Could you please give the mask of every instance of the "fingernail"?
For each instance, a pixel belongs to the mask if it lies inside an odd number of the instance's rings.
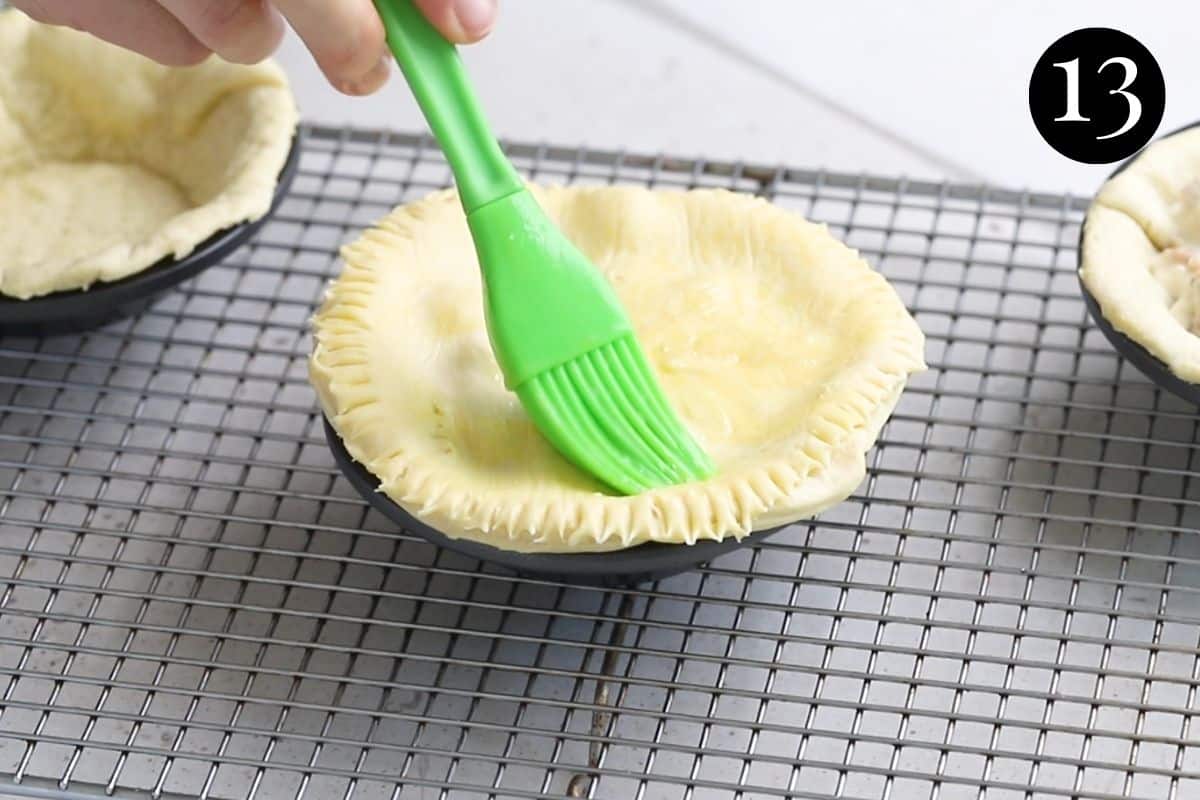
[[[489,32],[493,26],[495,21],[497,6],[496,0],[455,0],[454,11],[457,20],[464,33],[473,38],[481,37]]]
[[[358,80],[349,82],[344,85],[343,91],[347,94],[362,96],[372,94],[380,89],[387,81],[390,74],[390,55],[385,54],[380,60],[368,73]]]

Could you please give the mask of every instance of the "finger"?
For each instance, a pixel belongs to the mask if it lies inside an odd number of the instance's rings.
[[[37,20],[46,24],[66,26],[90,33],[113,44],[135,51],[167,66],[185,66],[198,64],[211,52],[177,20],[153,0],[21,0],[16,0],[12,4]]]
[[[226,60],[238,63],[256,63],[270,56],[278,47],[284,34],[284,23],[276,10],[265,0],[158,0],[165,9],[177,19],[203,44]]]
[[[321,69],[334,87],[346,94],[360,95],[373,93],[386,82],[389,71],[384,28],[371,0],[275,0],[275,4],[295,29],[313,55]]]
[[[494,25],[497,14],[497,0],[415,0],[417,5],[425,15],[442,33],[449,40],[456,43],[471,43],[481,39],[489,33]]]

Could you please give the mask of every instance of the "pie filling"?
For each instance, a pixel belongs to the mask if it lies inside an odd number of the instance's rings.
[[[1155,279],[1163,286],[1168,296],[1170,313],[1185,329],[1194,334],[1200,334],[1200,248],[1177,245],[1159,253],[1150,265],[1150,270]]]
[[[1166,248],[1151,262],[1150,269],[1155,278],[1165,289],[1170,299],[1170,313],[1191,333],[1200,335],[1200,178],[1192,180],[1183,187],[1179,199],[1172,208],[1172,217],[1176,224],[1178,244]]]

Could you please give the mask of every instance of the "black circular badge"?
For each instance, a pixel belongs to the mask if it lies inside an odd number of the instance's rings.
[[[1033,70],[1029,86],[1029,104],[1034,123],[1044,140],[1059,153],[1075,161],[1092,164],[1112,163],[1128,158],[1148,143],[1160,124],[1165,108],[1165,84],[1161,69],[1149,50],[1128,34],[1108,28],[1085,28],[1067,34],[1052,44],[1039,59]]]

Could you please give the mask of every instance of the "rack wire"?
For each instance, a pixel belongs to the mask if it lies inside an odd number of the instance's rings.
[[[1125,366],[1087,322],[1073,273],[1082,201],[1027,192],[528,145],[509,147],[518,165],[539,181],[723,187],[758,193],[825,223],[887,273],[928,334],[930,371],[914,380],[870,457],[870,475],[849,502],[697,571],[633,590],[600,590],[515,579],[396,530],[360,501],[332,464],[306,377],[307,320],[336,264],[336,248],[393,206],[448,183],[450,173],[430,142],[416,135],[309,127],[300,176],[278,215],[250,245],[135,318],[81,336],[0,340],[0,794],[43,797],[364,798],[637,798],[641,800],[1190,798],[1200,793],[1200,738],[1194,728],[1200,681],[1200,551],[1196,413]]]

